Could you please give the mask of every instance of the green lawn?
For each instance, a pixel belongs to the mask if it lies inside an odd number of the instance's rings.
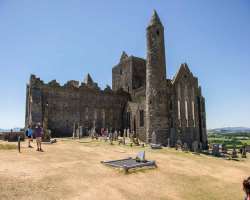
[[[244,145],[250,145],[250,137],[247,135],[234,134],[230,135],[214,134],[209,134],[208,137],[209,144],[224,144],[228,147],[226,148],[233,148],[233,147],[235,144],[237,148],[241,148]]]

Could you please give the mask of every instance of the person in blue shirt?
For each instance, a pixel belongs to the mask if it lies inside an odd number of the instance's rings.
[[[33,142],[33,131],[31,126],[29,124],[27,131],[28,143],[28,147],[31,148],[32,148],[31,144],[29,143]]]

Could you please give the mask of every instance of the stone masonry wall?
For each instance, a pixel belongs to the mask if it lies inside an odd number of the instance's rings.
[[[40,122],[44,120],[43,116],[46,108],[48,112],[48,127],[52,132],[52,136],[71,136],[74,124],[80,125],[88,129],[95,127],[95,128],[99,129],[103,127],[111,129],[123,129],[123,111],[129,98],[128,94],[120,91],[114,92],[110,89],[102,90],[91,88],[84,84],[78,87],[73,81],[63,86],[54,83],[52,84],[45,84],[41,83],[39,87],[33,85],[31,80],[31,89],[30,94],[33,100],[31,105],[32,113],[31,117],[33,123]],[[33,77],[33,79],[38,79]]]

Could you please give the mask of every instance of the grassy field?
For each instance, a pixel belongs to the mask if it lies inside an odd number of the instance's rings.
[[[244,145],[250,145],[250,133],[244,133],[226,134],[221,134],[211,133],[209,134],[208,135],[208,140],[210,144],[216,144],[214,143],[221,144],[225,144],[227,147],[228,148],[232,149],[235,144],[237,148],[241,148]]]
[[[33,149],[26,148],[27,144],[22,142],[22,153],[17,153],[17,150],[0,150],[0,199],[67,199],[102,200],[150,200],[154,199],[165,200],[218,200],[222,199],[233,200],[239,200],[243,199],[242,180],[250,175],[250,159],[235,161],[231,161],[204,155],[197,155],[166,148],[159,150],[153,150],[148,147],[132,147],[115,144],[111,145],[102,141],[92,141],[88,138],[74,141],[70,139],[59,140],[56,144],[43,146],[45,152],[41,153]],[[135,171],[126,175],[121,171],[102,165],[100,161],[105,160],[126,158],[130,156],[134,157],[137,152],[145,149],[147,159],[151,159],[156,161],[158,167],[155,169],[141,170]]]

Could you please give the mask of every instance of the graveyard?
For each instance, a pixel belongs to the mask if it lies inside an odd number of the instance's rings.
[[[118,199],[124,200],[131,199],[168,199],[172,200],[187,199],[198,199],[202,200],[225,199],[237,200],[243,199],[242,184],[242,180],[249,175],[250,169],[250,156],[247,152],[247,158],[243,159],[239,156],[237,160],[231,160],[208,155],[183,151],[179,149],[164,147],[161,149],[152,149],[149,145],[141,146],[126,144],[119,144],[119,141],[113,141],[111,145],[109,141],[92,139],[88,138],[77,139],[65,138],[57,139],[57,143],[51,144],[43,144],[44,152],[37,152],[35,148],[27,148],[27,142],[21,142],[21,153],[18,153],[17,149],[11,148],[0,149],[0,155],[1,159],[0,168],[0,195],[1,199],[73,199],[107,200]],[[144,168],[137,170],[133,170],[127,174],[122,170],[103,165],[100,161],[124,159],[130,157],[134,157],[141,151],[145,151],[146,160],[156,161],[157,168]],[[5,141],[0,141],[0,146],[11,144]],[[32,146],[36,146],[34,141]],[[15,142],[10,145],[16,145]]]

